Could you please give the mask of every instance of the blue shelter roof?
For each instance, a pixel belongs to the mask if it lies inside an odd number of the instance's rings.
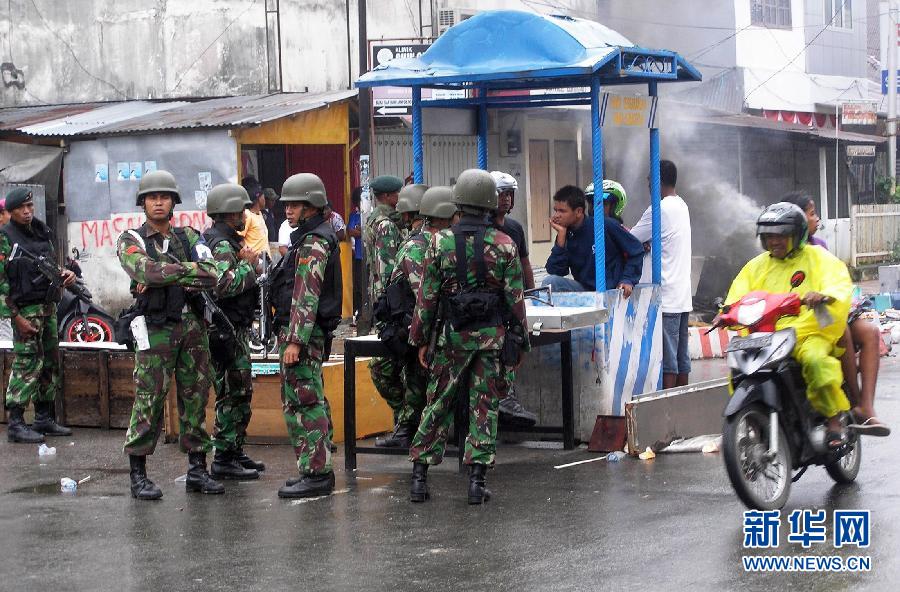
[[[602,85],[613,85],[673,81],[699,81],[701,74],[674,51],[640,48],[617,32],[595,21],[558,15],[543,15],[524,11],[500,10],[482,12],[450,28],[421,57],[392,60],[363,75],[357,82],[358,87],[387,86],[415,86],[439,88],[459,88],[482,87],[487,89],[584,87],[589,85],[593,75],[599,76]]]

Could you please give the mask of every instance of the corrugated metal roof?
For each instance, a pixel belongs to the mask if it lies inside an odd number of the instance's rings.
[[[114,135],[195,128],[227,128],[257,125],[353,98],[358,94],[356,90],[322,93],[285,93],[217,98],[193,102],[179,101],[130,101],[115,103],[99,103],[67,106],[0,109],[0,130],[17,131],[29,135],[59,137]]]

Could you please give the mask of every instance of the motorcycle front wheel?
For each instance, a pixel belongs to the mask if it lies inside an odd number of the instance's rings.
[[[69,319],[63,328],[61,339],[67,342],[83,343],[104,342],[110,342],[115,341],[115,336],[112,328],[113,324],[113,320],[103,316],[95,314],[88,314],[86,328],[82,316],[76,316]]]
[[[760,510],[781,509],[787,501],[790,491],[792,468],[790,450],[783,430],[778,429],[778,451],[773,455],[769,452],[770,432],[769,408],[754,403],[725,420],[723,432],[723,457],[729,478],[737,495],[748,508]]]

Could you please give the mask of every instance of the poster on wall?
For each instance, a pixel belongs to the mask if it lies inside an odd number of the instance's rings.
[[[142,162],[131,162],[129,165],[130,172],[129,175],[129,179],[139,181],[142,175]]]
[[[199,190],[195,190],[194,195],[195,202],[198,208],[202,209],[206,209],[207,199],[207,191]]]
[[[125,181],[129,179],[130,175],[130,167],[128,162],[117,162],[116,168],[117,172],[117,181]]]
[[[94,180],[98,183],[107,183],[109,179],[108,164],[104,163],[99,163],[95,165],[95,176]]]
[[[211,177],[211,172],[199,172],[198,174],[200,189],[204,192],[208,192],[212,188]],[[205,195],[204,198],[205,201]]]
[[[157,162],[154,160],[149,160],[144,162],[144,172],[145,174],[153,172],[157,170]]]

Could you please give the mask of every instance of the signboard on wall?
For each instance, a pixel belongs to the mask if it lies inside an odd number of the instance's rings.
[[[412,92],[409,87],[372,87],[373,117],[411,117]],[[415,58],[421,56],[430,46],[430,42],[424,43],[420,41],[414,42],[407,42],[403,41],[388,43],[371,43],[371,67],[374,68],[396,59]],[[466,91],[447,91],[428,89],[422,89],[422,100],[466,97]]]
[[[656,128],[657,97],[645,96],[627,96],[602,93],[600,100],[600,126]]]
[[[877,122],[877,103],[866,101],[861,101],[857,102],[847,102],[841,104],[841,125],[875,125]]]
[[[846,148],[847,156],[853,158],[874,158],[876,155],[876,145],[848,145]]]

